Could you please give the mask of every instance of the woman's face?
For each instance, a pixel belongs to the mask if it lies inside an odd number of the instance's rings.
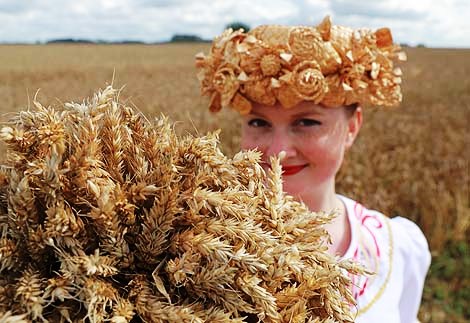
[[[282,150],[286,153],[285,157],[281,162],[283,173],[284,191],[291,195],[301,198],[315,190],[334,186],[335,176],[341,166],[345,152],[352,144],[362,123],[362,113],[359,107],[351,116],[345,108],[327,108],[307,102],[303,102],[291,109],[286,109],[279,106],[265,106],[255,104],[250,114],[243,117],[241,149],[257,149],[263,153],[262,161],[265,168],[269,168],[269,156],[277,156]]]

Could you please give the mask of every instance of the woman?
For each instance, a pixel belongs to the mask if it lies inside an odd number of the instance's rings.
[[[357,322],[416,322],[425,276],[430,264],[430,254],[426,240],[420,229],[409,220],[399,217],[390,220],[379,212],[368,209],[359,203],[335,193],[335,177],[341,166],[345,154],[353,143],[362,125],[362,106],[395,106],[401,101],[401,71],[393,65],[396,60],[405,58],[399,47],[393,43],[390,31],[386,28],[375,31],[353,29],[332,25],[328,17],[315,27],[261,26],[249,32],[228,30],[215,39],[209,55],[197,54],[197,62],[202,93],[211,97],[210,109],[215,112],[228,105],[240,112],[243,118],[242,135],[242,149],[259,149],[263,154],[263,167],[269,167],[268,161],[271,156],[282,156],[284,191],[304,202],[312,211],[337,211],[338,217],[327,227],[332,239],[328,252],[342,257],[355,259],[376,274],[371,276],[352,277],[352,291],[357,303]]]

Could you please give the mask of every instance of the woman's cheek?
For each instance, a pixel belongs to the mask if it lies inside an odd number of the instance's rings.
[[[337,153],[338,149],[336,140],[334,140],[328,136],[321,136],[323,137],[312,138],[309,145],[305,145],[309,150],[308,155],[318,156],[317,158],[326,160],[330,159],[334,159],[334,157]]]
[[[259,151],[264,155],[261,156],[265,156],[267,147],[266,138],[262,136],[258,135],[254,135],[250,133],[242,133],[241,141],[240,145],[242,150],[251,150],[255,149]]]
[[[311,157],[311,164],[313,164],[320,178],[325,179],[335,175],[339,169],[343,159],[343,153],[342,155],[341,145],[335,140],[331,140],[331,138],[322,138],[317,140],[316,144],[310,146],[310,150],[306,154]]]
[[[249,149],[254,149],[258,147],[258,143],[259,139],[251,131],[244,129],[242,130],[241,139],[241,148],[246,150]]]

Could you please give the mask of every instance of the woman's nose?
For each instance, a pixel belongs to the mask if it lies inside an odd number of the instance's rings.
[[[283,151],[285,152],[285,158],[293,157],[296,153],[295,145],[294,141],[290,137],[288,133],[281,131],[275,131],[272,135],[271,140],[266,150],[266,157],[277,156]]]

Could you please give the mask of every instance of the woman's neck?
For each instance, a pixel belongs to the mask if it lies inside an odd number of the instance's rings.
[[[337,196],[335,191],[335,187],[334,183],[327,183],[322,186],[312,187],[309,191],[305,192],[299,196],[299,199],[303,201],[309,208],[312,211],[316,212],[321,211],[330,212],[336,209],[343,207],[341,200]]]
[[[314,189],[301,197],[301,200],[308,206],[310,210],[316,212],[320,211],[329,212],[334,212],[338,215],[331,222],[326,224],[325,227],[331,236],[332,244],[328,246],[328,251],[330,254],[342,256],[344,255],[348,248],[351,240],[351,230],[346,208],[343,202],[336,194],[334,184],[333,184],[326,188]]]

